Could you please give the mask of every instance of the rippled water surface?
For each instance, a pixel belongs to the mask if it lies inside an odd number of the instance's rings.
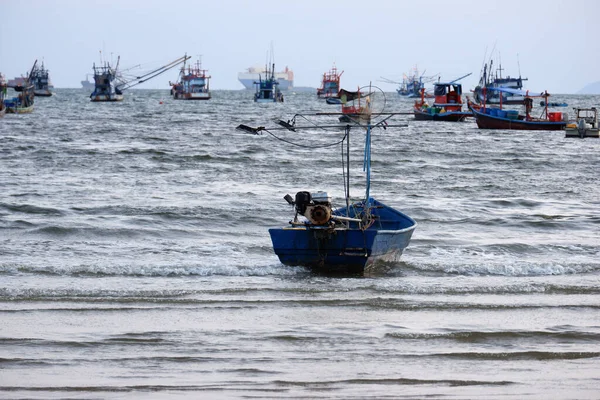
[[[251,136],[234,129],[238,124],[270,126],[273,118],[289,119],[297,112],[335,111],[308,93],[287,94],[285,104],[255,105],[249,92],[215,92],[209,102],[172,101],[165,91],[130,91],[122,103],[90,103],[84,91],[59,89],[53,98],[37,98],[35,113],[0,119],[0,397],[5,398],[336,398],[530,398],[598,399],[600,384],[600,139],[565,139],[563,132],[478,131],[474,123],[421,123],[401,114],[389,123],[405,123],[409,126],[373,132],[372,196],[416,218],[419,225],[400,263],[377,265],[363,276],[321,276],[299,267],[282,266],[272,251],[267,228],[286,224],[293,215],[282,196],[302,190],[326,190],[342,205],[341,148],[321,146],[340,140],[342,132],[315,130],[297,132],[272,131],[280,138],[303,146],[294,146],[269,135]],[[361,132],[353,132],[352,194],[359,199],[363,192]],[[600,106],[600,96],[555,96],[571,106]],[[411,103],[388,93],[387,111],[410,111]]]

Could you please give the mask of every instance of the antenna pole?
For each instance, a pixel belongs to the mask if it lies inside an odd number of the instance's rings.
[[[350,209],[349,211],[350,205],[350,130],[351,128],[349,124],[347,124],[345,130],[346,128],[346,156],[347,160],[346,165],[346,180],[347,178],[346,187],[346,216],[349,217],[350,215]]]

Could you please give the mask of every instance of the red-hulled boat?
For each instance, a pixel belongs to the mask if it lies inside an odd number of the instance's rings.
[[[514,92],[516,91],[525,96],[523,102],[525,109],[525,115],[520,114],[515,110],[503,110],[501,102],[499,108],[485,107],[485,100],[482,105],[477,105],[468,100],[469,109],[473,112],[478,128],[483,129],[525,130],[540,130],[544,131],[561,130],[565,129],[567,122],[563,118],[562,112],[548,112],[547,97],[550,95],[546,92],[535,95],[530,94],[529,91],[524,91],[502,88],[497,88],[493,90]],[[531,117],[531,112],[533,105],[533,101],[532,97],[544,97],[546,105],[540,118]]]
[[[338,73],[335,63],[332,68],[329,72],[323,74],[323,77],[321,85],[317,90],[317,96],[320,98],[339,98],[340,82],[340,78],[344,71]]]

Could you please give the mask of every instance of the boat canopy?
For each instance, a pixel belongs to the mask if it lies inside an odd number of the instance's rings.
[[[345,96],[345,100],[348,101],[356,100],[356,99],[368,97],[373,92],[369,93],[363,93],[359,91],[352,92],[344,89],[340,89],[339,92],[339,96],[341,99],[344,95]]]
[[[533,91],[528,90],[516,89],[501,87],[488,87],[485,89],[496,91],[529,97],[544,97],[547,95],[543,92],[539,92]]]
[[[437,96],[447,95],[447,92],[454,91],[459,95],[462,95],[462,86],[461,84],[451,83],[439,83],[439,82],[434,84],[434,95]]]

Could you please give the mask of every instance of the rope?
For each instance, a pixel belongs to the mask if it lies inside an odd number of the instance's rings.
[[[335,146],[341,143],[343,143],[347,136],[347,133],[345,133],[341,140],[338,141],[334,143],[323,145],[318,146],[310,145],[305,145],[297,143],[295,143],[285,139],[279,137],[267,129],[263,130],[268,133],[276,139],[295,146],[305,148],[325,148]]]

